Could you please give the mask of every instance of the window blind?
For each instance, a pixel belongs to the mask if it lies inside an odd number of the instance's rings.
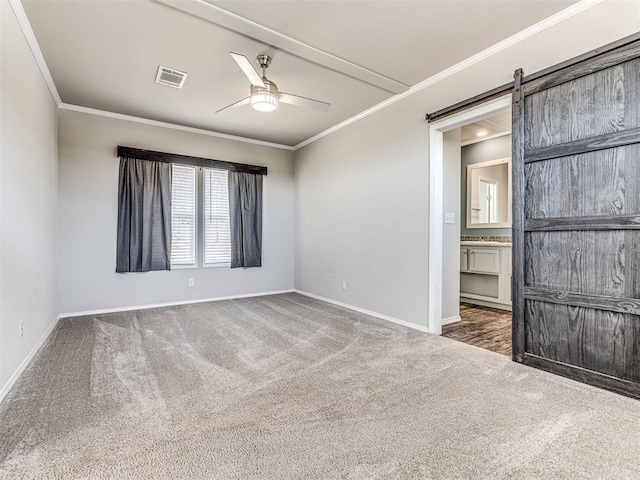
[[[172,229],[171,266],[187,266],[196,265],[196,167],[172,164],[172,186],[171,225]]]
[[[230,264],[231,257],[230,219],[229,214],[228,179],[228,170],[204,169],[204,258],[205,265],[222,264]]]

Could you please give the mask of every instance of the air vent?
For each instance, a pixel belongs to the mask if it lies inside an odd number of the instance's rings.
[[[180,89],[182,88],[187,77],[187,73],[182,72],[160,65],[156,77],[156,83]]]

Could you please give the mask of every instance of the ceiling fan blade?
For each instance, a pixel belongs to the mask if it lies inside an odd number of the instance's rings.
[[[255,70],[248,59],[243,55],[231,52],[229,53],[247,77],[252,85],[267,88],[261,77]]]
[[[287,103],[293,105],[310,108],[324,112],[327,112],[332,104],[308,98],[287,93],[279,93],[279,100],[284,103]]]
[[[247,97],[243,99],[224,107],[215,112],[216,114],[229,109],[234,109],[242,106],[247,105],[250,103],[250,97]]]

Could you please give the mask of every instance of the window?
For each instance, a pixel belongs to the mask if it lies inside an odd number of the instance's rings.
[[[172,185],[171,226],[172,230],[171,261],[171,266],[196,266],[196,167],[173,164],[172,169]]]
[[[204,266],[230,265],[231,259],[231,249],[228,186],[228,171],[208,168],[203,168],[174,164],[172,168],[172,240],[171,261],[172,267],[197,267],[198,243],[204,246],[200,251]],[[197,204],[203,205],[202,210],[198,211]],[[202,238],[204,242],[197,242],[195,238]],[[197,198],[202,199],[198,203]]]
[[[204,265],[230,264],[231,257],[229,205],[228,188],[228,170],[204,169]]]

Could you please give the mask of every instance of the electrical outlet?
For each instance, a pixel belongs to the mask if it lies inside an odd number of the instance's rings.
[[[23,322],[19,322],[19,338],[23,338],[24,332],[23,326]]]
[[[190,287],[194,287],[195,283],[195,282],[193,278],[190,278],[188,281],[188,286]]]
[[[344,280],[342,282],[342,288],[343,290],[347,290],[347,282],[348,281]]]

